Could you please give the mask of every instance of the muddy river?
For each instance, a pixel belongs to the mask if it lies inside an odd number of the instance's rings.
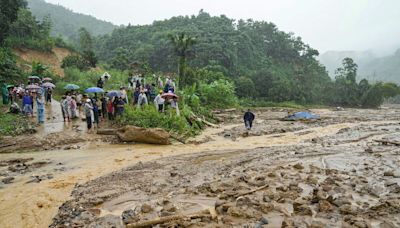
[[[0,177],[7,181],[0,182],[0,227],[45,227],[94,226],[106,227],[150,220],[162,216],[195,212],[212,207],[219,201],[224,201],[221,207],[215,207],[219,219],[194,219],[181,223],[173,221],[182,226],[202,227],[256,225],[263,221],[268,220],[262,227],[279,227],[283,224],[320,222],[334,227],[345,222],[353,226],[362,225],[377,227],[384,225],[400,226],[400,208],[387,205],[376,216],[368,209],[386,201],[399,202],[399,150],[394,144],[382,145],[373,139],[398,140],[400,109],[389,108],[381,110],[350,110],[339,112],[327,110],[311,110],[324,118],[315,122],[293,122],[279,121],[288,111],[281,109],[256,109],[257,120],[254,129],[250,132],[245,131],[240,121],[240,113],[225,113],[229,118],[217,128],[209,128],[188,144],[175,143],[169,146],[159,146],[135,144],[110,144],[100,140],[85,141],[55,150],[0,154]],[[319,186],[324,188],[324,194],[342,194],[346,201],[351,194],[350,206],[366,209],[357,213],[345,212],[351,217],[344,219],[343,204],[333,204],[327,197],[305,210]],[[36,134],[43,136],[60,131],[74,131],[85,135],[82,123],[65,124],[56,116]],[[263,204],[257,203],[257,196],[250,195],[233,201],[229,192],[244,192],[265,185],[269,187],[255,194],[264,199]],[[325,182],[332,175],[342,181],[334,187]],[[320,203],[326,201],[333,208],[322,212]],[[347,191],[332,192],[341,188]],[[352,181],[360,184],[352,187]],[[80,213],[71,213],[77,208]],[[101,199],[94,203],[92,198]],[[298,202],[302,196],[303,203]],[[54,110],[58,108],[55,103]]]

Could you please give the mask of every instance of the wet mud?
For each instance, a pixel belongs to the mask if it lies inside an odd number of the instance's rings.
[[[399,158],[400,148],[392,144],[383,145],[375,140],[400,141],[399,132],[400,109],[392,108],[380,110],[348,110],[339,112],[319,109],[312,111],[324,117],[314,122],[288,122],[278,120],[288,113],[284,109],[263,109],[255,110],[257,118],[254,129],[248,132],[244,129],[239,112],[220,113],[229,116],[219,128],[211,128],[185,145],[178,143],[168,146],[155,146],[136,144],[111,145],[99,139],[74,144],[68,149],[64,148],[37,152],[0,154],[0,176],[8,183],[0,182],[0,227],[7,227],[126,227],[148,227],[149,222],[156,227],[344,227],[400,227],[400,220],[400,187]],[[44,164],[40,166],[30,165],[35,163]]]

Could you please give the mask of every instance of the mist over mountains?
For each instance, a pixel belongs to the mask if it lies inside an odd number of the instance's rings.
[[[376,55],[373,51],[329,51],[322,54],[318,57],[319,61],[324,65],[332,78],[336,77],[335,76],[335,70],[342,65],[342,60],[347,57],[351,58],[357,63],[358,67],[358,80],[365,78],[371,81],[376,81],[391,82],[400,83],[400,48],[392,54],[385,56],[380,56]]]

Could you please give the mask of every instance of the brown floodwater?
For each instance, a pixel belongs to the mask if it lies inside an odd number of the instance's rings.
[[[199,141],[205,137],[211,137],[212,140],[198,145],[190,144],[177,144],[165,146],[134,144],[111,145],[99,142],[92,142],[85,145],[80,150],[61,150],[20,153],[0,154],[0,160],[19,158],[33,158],[37,161],[48,161],[52,163],[36,170],[32,173],[27,173],[16,177],[15,182],[0,188],[0,227],[48,227],[62,203],[68,200],[71,192],[75,185],[83,183],[109,173],[140,162],[144,162],[168,156],[174,156],[191,153],[199,153],[203,151],[230,150],[248,149],[278,145],[289,145],[298,144],[313,138],[336,134],[339,130],[357,125],[362,123],[341,123],[286,133],[238,138],[234,141],[217,135],[223,130],[239,126],[237,125],[227,125],[217,129],[207,129],[198,137]],[[56,117],[41,130],[38,134],[46,134],[71,129],[71,125],[64,124],[60,118]],[[39,183],[25,183],[34,175],[45,175],[50,173],[54,175],[54,179],[44,180]],[[104,208],[103,213],[121,213],[113,210],[112,204]],[[52,106],[53,115],[61,114],[55,102]],[[198,199],[206,207],[209,199]]]

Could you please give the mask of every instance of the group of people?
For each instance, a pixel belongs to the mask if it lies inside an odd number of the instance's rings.
[[[33,117],[34,107],[36,107],[38,122],[40,124],[44,123],[45,115],[45,104],[51,102],[52,96],[52,88],[46,88],[41,86],[41,83],[28,82],[28,86],[33,85],[37,86],[37,89],[31,89],[22,84],[16,86],[4,84],[2,88],[2,95],[3,105],[11,104],[10,107],[9,112],[15,114],[21,113],[27,116]]]
[[[100,121],[107,119],[111,121],[125,112],[125,105],[133,105],[139,108],[143,108],[153,102],[156,108],[159,112],[163,112],[168,108],[176,109],[177,114],[179,115],[178,101],[178,97],[174,94],[175,90],[175,84],[172,79],[168,78],[166,79],[165,86],[156,94],[157,87],[155,83],[149,84],[145,84],[143,78],[137,77],[134,82],[127,87],[121,86],[119,91],[104,92],[98,97],[96,92],[92,97],[86,94],[80,94],[75,91],[68,91],[61,99],[60,103],[63,116],[65,122],[69,122],[78,117],[82,113],[82,119],[86,120],[88,131],[91,132],[93,128],[97,128]],[[104,86],[107,80],[101,77],[96,84],[100,88]],[[171,97],[163,97],[167,92]],[[129,91],[133,91],[131,97],[129,97]]]

